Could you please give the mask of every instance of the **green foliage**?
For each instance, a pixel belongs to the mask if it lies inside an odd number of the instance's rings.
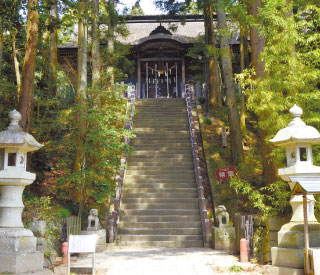
[[[88,90],[88,101],[85,103],[80,102],[74,105],[60,120],[64,122],[69,122],[67,133],[64,136],[62,142],[64,148],[68,148],[64,153],[59,166],[64,172],[64,176],[59,178],[58,185],[61,195],[66,199],[77,203],[79,209],[85,205],[87,209],[106,204],[113,195],[115,184],[115,177],[120,165],[120,160],[123,155],[128,153],[130,149],[124,141],[124,137],[131,134],[123,128],[123,122],[127,119],[126,112],[126,99],[121,96],[125,90],[121,87],[113,92],[108,92],[100,90]],[[74,156],[77,149],[83,157],[81,160],[81,167],[79,171],[74,171],[73,167],[74,163]],[[81,123],[79,127],[79,120]]]
[[[238,177],[233,177],[230,182],[230,186],[234,189],[237,194],[246,200],[248,204],[245,208],[253,208],[259,210],[262,216],[262,219],[265,220],[269,217],[278,215],[282,213],[285,213],[288,208],[288,203],[290,196],[290,191],[286,190],[288,189],[287,183],[280,181],[274,183],[268,186],[258,188],[254,186],[248,182],[243,180]]]
[[[239,273],[244,271],[242,267],[237,265],[234,265],[230,267],[229,270],[231,272]]]
[[[23,221],[27,228],[30,227],[30,223],[36,221],[46,221],[46,230],[44,236],[45,241],[46,239],[46,251],[44,251],[44,256],[49,258],[52,254],[52,251],[57,249],[57,246],[61,237],[60,234],[60,230],[62,218],[69,216],[70,213],[65,209],[56,205],[54,207],[52,202],[52,198],[47,196],[40,197],[25,198],[24,201],[25,206],[23,214]]]
[[[212,123],[211,119],[207,117],[203,117],[203,123],[207,125],[211,125]]]

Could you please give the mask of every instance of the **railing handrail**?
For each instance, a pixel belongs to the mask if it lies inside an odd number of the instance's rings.
[[[190,136],[192,147],[192,151],[194,166],[195,173],[196,177],[197,189],[198,196],[200,209],[200,214],[202,227],[204,247],[210,247],[210,242],[211,228],[207,213],[206,204],[206,200],[204,196],[204,192],[203,181],[201,174],[201,170],[200,163],[198,146],[196,140],[196,132],[194,123],[194,118],[192,114],[191,95],[189,94],[188,85],[186,85],[185,90],[185,96],[189,127]]]
[[[109,229],[108,227],[109,237],[108,242],[110,243],[114,243],[117,237],[117,230],[118,228],[117,223],[119,218],[120,212],[120,205],[125,174],[126,164],[127,160],[127,156],[124,156],[121,160],[121,165],[119,171],[119,175],[117,178],[117,184],[114,201],[113,207],[113,211],[111,213],[111,217],[108,221]],[[128,96],[127,105],[127,114],[129,118],[129,121],[125,122],[124,125],[125,128],[131,131],[132,130],[133,120],[135,108],[135,93],[131,93],[131,97],[129,98]],[[127,135],[125,138],[125,141],[129,147],[130,143],[130,139]]]

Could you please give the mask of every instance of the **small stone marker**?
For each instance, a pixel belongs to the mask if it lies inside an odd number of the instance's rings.
[[[92,274],[95,274],[95,252],[97,236],[95,235],[69,235],[68,257],[68,273],[66,274],[70,275],[70,257],[71,253],[92,253],[92,264],[93,268],[92,270]]]

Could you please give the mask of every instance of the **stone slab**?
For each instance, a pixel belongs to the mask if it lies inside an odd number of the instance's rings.
[[[278,231],[269,231],[269,240],[272,241],[278,242]]]
[[[7,254],[9,254],[19,252],[27,253],[28,252],[35,252],[36,248],[37,238],[33,236],[27,236],[25,237],[13,237],[9,238],[5,237],[0,237],[0,253]]]
[[[272,217],[267,220],[266,225],[269,231],[279,231],[283,225],[289,222],[289,219],[285,218]]]
[[[0,272],[19,273],[17,274],[30,272],[34,273],[34,272],[43,270],[43,255],[41,252],[23,253],[17,253],[5,254],[1,252],[0,255]]]
[[[264,268],[264,274],[267,275],[304,275],[304,269],[298,269],[282,267],[278,267],[269,265],[265,265]]]
[[[301,248],[301,249],[305,247],[304,238],[304,232],[302,231],[279,231],[278,234],[278,246],[280,247],[293,248]],[[310,246],[315,247],[320,247],[320,231],[315,231],[309,230],[309,240]]]
[[[282,248],[280,247],[272,247],[271,249],[272,261],[272,265],[275,266],[280,267],[284,267],[298,269],[303,269],[304,267],[304,254],[303,249]]]
[[[214,246],[216,250],[229,251],[227,252],[233,253],[236,251],[235,234],[235,229],[234,227],[224,228],[220,228],[214,227],[213,230],[213,234]]]

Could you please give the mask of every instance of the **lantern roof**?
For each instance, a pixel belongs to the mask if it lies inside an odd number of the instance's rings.
[[[311,126],[306,125],[306,123],[301,120],[302,113],[303,113],[302,109],[295,104],[289,111],[293,118],[286,128],[279,130],[274,138],[269,141],[273,143],[278,146],[284,146],[289,144],[293,144],[302,142],[306,142],[311,144],[315,144],[320,143],[320,134],[318,130]]]
[[[289,176],[290,181],[295,184],[292,191],[292,194],[311,194],[315,195],[316,194],[320,194],[320,176],[308,175],[310,176]]]
[[[9,113],[9,115],[10,123],[7,129],[8,130],[5,130],[0,132],[0,148],[22,148],[26,150],[27,151],[34,151],[40,149],[43,145],[37,142],[33,136],[23,131],[21,127],[19,126],[19,122],[21,119],[21,115],[18,111],[14,110]]]

